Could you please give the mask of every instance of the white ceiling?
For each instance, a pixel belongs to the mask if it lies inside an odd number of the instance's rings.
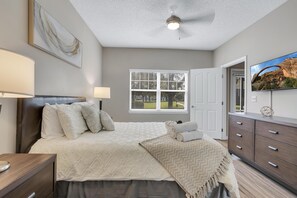
[[[69,0],[93,32],[101,44],[105,47],[149,48],[162,48],[181,49],[204,50],[213,50],[221,45],[257,21],[287,1],[288,0]],[[170,15],[170,10],[173,6],[176,15],[183,19],[207,15],[211,12],[215,11],[215,18],[211,24],[201,21],[193,24],[181,23],[181,27],[192,36],[183,38],[180,41],[177,31],[167,30],[165,21]]]

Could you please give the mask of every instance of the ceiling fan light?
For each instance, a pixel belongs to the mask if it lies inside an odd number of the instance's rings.
[[[180,27],[180,23],[178,22],[171,22],[167,24],[168,29],[172,30],[176,30]]]
[[[178,17],[174,15],[171,15],[166,21],[168,29],[172,30],[176,30],[180,27],[181,19]]]

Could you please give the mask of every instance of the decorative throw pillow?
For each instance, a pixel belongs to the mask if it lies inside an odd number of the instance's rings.
[[[99,108],[94,104],[90,105],[83,105],[82,108],[82,114],[83,116],[86,121],[87,125],[91,132],[96,133],[98,133],[102,128],[101,122],[100,121],[100,117]]]
[[[88,130],[84,119],[81,112],[81,106],[79,105],[61,105],[57,107],[57,111],[60,122],[64,132],[67,138],[71,139],[75,139],[78,138],[81,134]]]
[[[43,109],[42,118],[41,137],[47,139],[51,139],[65,136],[64,132],[60,123],[57,112],[57,105],[51,105],[47,103],[46,103]]]
[[[101,110],[100,115],[101,119],[101,123],[103,126],[105,130],[109,131],[113,131],[115,130],[114,123],[109,114],[104,111]]]

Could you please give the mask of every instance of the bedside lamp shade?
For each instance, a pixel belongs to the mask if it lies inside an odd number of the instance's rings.
[[[6,50],[0,49],[0,97],[9,98],[25,98],[34,96],[34,66],[35,62],[31,59],[21,55]],[[10,168],[10,163],[6,161],[0,161],[0,173]],[[0,114],[2,105],[0,103]]]
[[[94,90],[94,97],[96,98],[105,99],[109,99],[110,97],[110,88],[108,87],[95,87]]]
[[[110,87],[95,87],[94,90],[94,96],[95,98],[99,98],[100,99],[99,108],[101,111],[102,109],[102,99],[109,99],[110,97]]]
[[[0,49],[0,97],[11,98],[19,98],[34,97],[34,66],[35,62],[31,59],[21,55],[6,50]]]

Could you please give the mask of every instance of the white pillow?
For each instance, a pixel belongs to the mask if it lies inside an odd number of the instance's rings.
[[[57,111],[60,122],[64,132],[67,138],[71,139],[75,139],[78,138],[81,134],[88,130],[84,119],[81,112],[81,106],[79,105],[61,105],[57,107]]]
[[[60,123],[57,112],[57,105],[51,105],[47,103],[46,103],[43,109],[42,117],[41,136],[43,138],[47,139],[51,139],[65,136],[64,132]]]
[[[91,132],[96,133],[98,133],[102,128],[101,122],[100,121],[100,117],[99,108],[94,104],[92,105],[83,105],[82,108],[82,114],[84,118],[86,121],[87,125]]]
[[[86,106],[91,105],[94,103],[86,102],[77,102],[73,103],[70,105],[75,105]]]
[[[104,111],[101,110],[100,115],[101,120],[101,124],[102,124],[105,130],[109,131],[113,131],[115,130],[114,123],[110,116],[109,115],[109,114]]]

